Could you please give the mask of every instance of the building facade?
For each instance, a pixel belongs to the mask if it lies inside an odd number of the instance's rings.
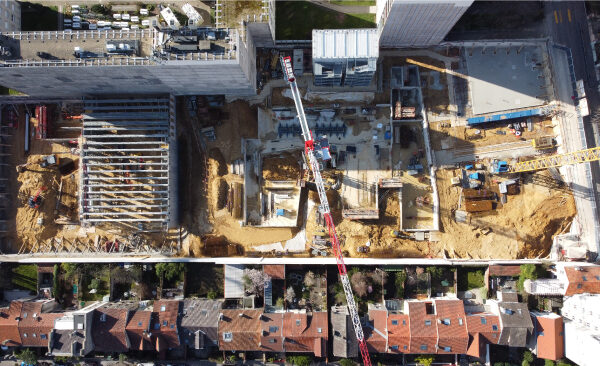
[[[19,31],[21,28],[21,7],[19,3],[15,0],[0,0],[0,32],[6,32]]]
[[[473,0],[458,1],[430,0],[425,1],[407,0],[377,0],[376,20],[380,37],[380,47],[385,48],[408,47],[427,47],[439,44],[473,2]]]

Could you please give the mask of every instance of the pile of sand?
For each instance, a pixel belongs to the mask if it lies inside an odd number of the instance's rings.
[[[300,176],[301,169],[300,168],[300,156],[298,152],[293,153],[291,152],[286,152],[281,154],[267,157],[264,158],[262,164],[263,179],[275,181],[280,180],[297,180]]]

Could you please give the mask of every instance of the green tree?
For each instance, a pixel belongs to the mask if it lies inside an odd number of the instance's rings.
[[[520,271],[519,278],[517,282],[517,286],[518,290],[522,292],[524,289],[524,283],[526,279],[534,280],[538,278],[538,274],[539,274],[538,270],[535,264],[525,264],[520,266]]]
[[[52,293],[54,298],[59,298],[63,297],[61,295],[63,294],[59,294],[60,288],[59,275],[60,277],[60,266],[57,264],[54,265],[53,274],[53,284]]]
[[[207,293],[207,298],[210,299],[216,299],[217,297],[217,292],[213,290],[209,290]]]
[[[120,353],[119,356],[119,362],[121,363],[125,363],[127,360],[128,359],[126,355],[122,353]]]
[[[402,270],[395,273],[395,280],[396,294],[396,298],[400,299],[404,297],[404,287],[407,276],[405,271],[403,270]]]
[[[170,282],[179,278],[185,270],[185,263],[180,263],[170,262],[168,263],[157,263],[155,266],[156,275],[160,278],[160,287],[163,288],[163,278]]]
[[[304,355],[296,355],[292,356],[287,356],[286,359],[289,362],[293,365],[302,366],[309,366],[312,360],[310,356]]]
[[[570,362],[566,360],[559,360],[556,364],[556,366],[572,366],[574,365]]]
[[[443,267],[439,266],[428,266],[430,267],[426,267],[426,272],[430,274],[433,280],[434,279],[441,279],[443,275]]]
[[[95,278],[90,281],[89,288],[97,290],[99,290],[100,286],[100,281],[97,279]]]
[[[342,366],[354,366],[357,364],[353,360],[344,358],[339,361],[339,364]]]
[[[27,365],[36,365],[38,361],[38,357],[36,353],[32,350],[30,348],[26,348],[21,351],[22,352],[15,353],[15,357],[23,362]]]
[[[422,366],[429,366],[433,363],[434,359],[434,356],[432,355],[421,355],[417,357],[416,356],[415,361],[416,363]]]
[[[546,359],[544,365],[545,366],[555,366],[555,362],[552,360]]]

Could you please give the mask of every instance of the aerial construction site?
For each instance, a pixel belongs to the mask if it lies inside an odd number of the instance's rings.
[[[2,106],[3,212],[2,253],[36,254],[97,252],[130,254],[149,253],[191,257],[250,256],[331,257],[331,244],[307,154],[293,96],[284,76],[279,58],[291,55],[308,127],[327,155],[319,161],[324,187],[345,257],[402,258],[541,258],[566,254],[560,243],[585,256],[587,244],[580,238],[585,218],[578,214],[573,185],[558,163],[546,169],[521,169],[517,163],[557,156],[567,151],[562,124],[566,112],[556,93],[554,50],[541,41],[516,44],[455,44],[416,51],[366,50],[367,58],[379,59],[377,72],[360,87],[349,86],[349,74],[345,86],[330,86],[316,75],[308,59],[311,49],[258,49],[255,58],[260,90],[254,97],[232,97],[220,95],[175,96],[171,95],[93,97],[32,105],[6,104]],[[313,42],[312,58],[327,58]]]

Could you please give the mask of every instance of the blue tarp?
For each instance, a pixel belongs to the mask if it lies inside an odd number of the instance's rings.
[[[542,110],[539,108],[521,111],[507,113],[476,117],[472,117],[467,119],[468,124],[470,125],[507,120],[518,118],[528,117],[540,115],[542,114]]]

